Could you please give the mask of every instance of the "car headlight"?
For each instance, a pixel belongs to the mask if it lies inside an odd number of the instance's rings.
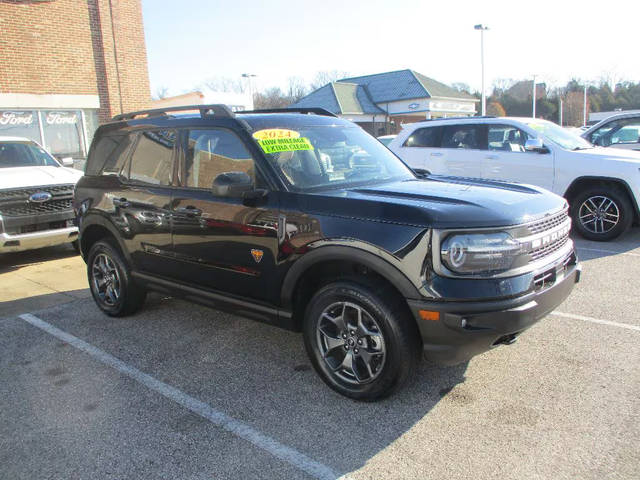
[[[451,271],[462,274],[469,274],[492,273],[508,270],[516,266],[517,261],[522,252],[522,245],[505,232],[496,232],[492,233],[462,234],[461,233],[449,235],[441,244],[441,261]]]

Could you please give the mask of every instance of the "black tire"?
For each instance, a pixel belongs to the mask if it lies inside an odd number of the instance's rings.
[[[87,271],[89,284],[92,295],[98,307],[106,314],[115,317],[125,316],[135,313],[144,303],[146,296],[146,291],[137,285],[131,275],[130,270],[118,248],[107,240],[100,240],[91,247],[87,259]],[[105,284],[113,286],[111,294]],[[117,295],[113,294],[117,286]],[[106,268],[102,269],[103,264]]]
[[[362,285],[353,281],[341,281],[326,285],[313,296],[306,309],[303,330],[305,348],[313,366],[325,383],[340,394],[357,400],[372,401],[388,396],[403,385],[411,376],[420,360],[421,344],[418,330],[401,298],[383,293],[386,289]],[[354,326],[352,320],[358,316],[348,311],[358,312],[357,308],[362,309],[361,317],[367,331],[376,335],[369,336],[350,330],[349,325]],[[328,319],[332,315],[331,308],[335,308],[337,313],[342,308],[341,316],[348,319],[343,331],[347,333],[346,339],[337,326],[336,318]],[[345,362],[339,357],[351,355],[353,362],[352,374],[346,369],[335,371],[332,367]],[[335,331],[330,332],[331,338],[320,331],[319,326],[325,331],[336,326]],[[368,368],[364,356],[370,360]],[[331,343],[331,349],[326,344],[328,339]],[[324,352],[334,352],[325,357]],[[350,351],[346,351],[351,340]]]
[[[574,229],[585,239],[596,241],[610,241],[620,236],[629,228],[632,223],[634,215],[632,205],[627,194],[622,188],[613,185],[591,186],[580,192],[571,200],[571,215]]]

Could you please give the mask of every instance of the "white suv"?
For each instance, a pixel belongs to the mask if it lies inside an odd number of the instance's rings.
[[[608,241],[622,234],[638,216],[638,200],[640,196],[640,153],[595,147],[583,139],[548,121],[538,119],[503,117],[471,117],[431,120],[407,125],[388,147],[415,170],[433,174],[480,178],[537,185],[564,196],[570,203],[574,227],[585,238],[600,241]]]
[[[29,139],[18,137],[0,137],[0,253],[31,249],[71,242],[77,247],[78,230],[76,226],[72,202],[75,185],[83,173],[77,170],[63,166],[40,146]]]

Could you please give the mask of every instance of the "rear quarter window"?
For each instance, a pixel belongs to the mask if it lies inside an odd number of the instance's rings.
[[[118,135],[114,136],[107,136],[101,137],[93,144],[90,152],[85,174],[88,175],[116,175],[120,173],[126,159],[126,155],[132,142],[132,137],[129,135]]]

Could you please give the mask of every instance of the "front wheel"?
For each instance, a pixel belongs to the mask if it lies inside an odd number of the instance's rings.
[[[307,307],[304,323],[304,338],[306,351],[316,371],[330,387],[345,396],[360,400],[371,401],[387,396],[400,387],[412,374],[420,358],[420,344],[418,331],[401,299],[393,297],[386,298],[376,292],[374,288],[350,282],[337,282],[325,286],[316,293]]]
[[[135,284],[129,269],[120,252],[110,241],[102,240],[97,242],[91,247],[87,259],[87,267],[88,279],[92,295],[98,307],[108,315],[116,317],[124,316],[135,313],[142,305],[146,297],[146,291]]]
[[[593,187],[579,193],[572,201],[571,210],[573,225],[580,235],[589,240],[600,241],[609,241],[615,239],[627,230],[633,221],[633,209],[627,195],[619,187]]]

